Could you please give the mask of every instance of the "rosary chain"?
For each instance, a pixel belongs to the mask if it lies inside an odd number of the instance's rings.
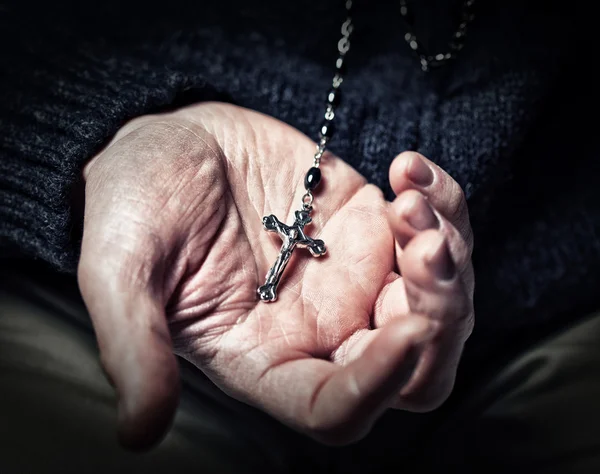
[[[427,54],[418,39],[414,32],[410,31],[406,33],[404,38],[411,49],[415,52],[419,59],[422,71],[426,72],[433,68],[441,67],[451,60],[455,58],[457,53],[463,48],[468,27],[475,17],[473,9],[476,0],[465,0],[462,9],[460,22],[448,45],[448,51],[432,55]],[[410,28],[413,28],[414,24],[412,16],[407,4],[407,0],[400,0],[400,13]]]
[[[306,191],[302,198],[302,205],[303,209],[310,212],[314,198],[312,191],[317,187],[321,179],[320,164],[327,145],[334,132],[333,121],[335,117],[335,109],[339,105],[341,97],[340,87],[343,83],[346,70],[345,63],[346,55],[350,48],[350,40],[354,27],[351,16],[352,0],[346,0],[345,5],[347,16],[341,27],[341,37],[338,43],[338,56],[335,62],[335,74],[333,78],[331,88],[327,95],[324,119],[319,130],[319,140],[313,160],[313,165],[306,174],[304,183]],[[432,68],[442,66],[455,57],[458,52],[463,48],[468,27],[474,18],[473,7],[476,0],[464,0],[460,22],[448,45],[449,49],[447,52],[430,55],[426,53],[413,32],[408,30],[404,38],[408,45],[418,56],[422,70],[426,72]],[[406,0],[400,0],[400,14],[405,20],[411,29],[413,26],[412,16]]]
[[[326,108],[324,116],[324,121],[321,125],[319,132],[319,140],[315,154],[313,158],[313,166],[308,172],[305,178],[305,186],[306,192],[302,198],[302,206],[304,210],[311,211],[314,198],[312,192],[318,185],[321,178],[320,163],[325,151],[328,142],[332,137],[334,132],[333,121],[335,117],[335,108],[339,105],[341,96],[340,87],[344,80],[345,66],[345,56],[350,48],[350,38],[354,28],[350,14],[352,6],[352,0],[346,0],[345,5],[347,16],[341,27],[341,37],[338,43],[338,56],[335,62],[335,74],[332,82],[332,86],[327,95],[326,102]]]
[[[341,32],[342,36],[338,42],[338,57],[335,63],[336,72],[332,82],[332,89],[327,93],[326,108],[324,116],[324,121],[321,126],[319,135],[320,139],[317,148],[313,161],[313,166],[318,168],[328,142],[331,138],[333,134],[333,120],[335,117],[335,109],[339,103],[341,96],[340,87],[343,81],[343,76],[345,72],[345,56],[350,48],[350,37],[354,28],[350,14],[352,6],[352,0],[347,0],[345,4],[347,13],[347,17],[341,27]]]

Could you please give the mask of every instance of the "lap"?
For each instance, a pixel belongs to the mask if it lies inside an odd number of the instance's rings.
[[[300,465],[298,446],[307,452],[321,448],[261,413],[224,395],[199,371],[182,361],[182,396],[172,430],[157,448],[146,454],[130,454],[118,446],[116,435],[116,401],[113,389],[106,380],[99,361],[97,348],[90,321],[69,279],[59,278],[51,281],[4,270],[0,276],[0,442],[0,472],[5,473],[98,473],[102,472],[153,473],[191,472],[222,473],[270,472],[293,473]],[[310,455],[301,461],[305,469],[312,469]]]
[[[375,472],[387,465],[402,467],[404,472],[439,472],[454,467],[474,472],[583,473],[600,471],[600,314],[587,319],[538,344],[504,365],[498,373],[459,400],[448,417],[390,413],[375,428],[372,435],[352,448],[325,448],[287,429],[265,415],[222,394],[200,372],[182,361],[182,397],[172,430],[156,449],[143,455],[124,452],[116,442],[115,396],[100,367],[93,331],[73,281],[67,278],[50,278],[42,272],[2,270],[0,276],[0,472],[13,473],[125,472],[168,473],[191,469],[206,472],[271,472],[275,473],[314,472]],[[405,447],[413,454],[402,457]]]
[[[470,472],[550,474],[572,474],[600,472],[600,312],[566,328],[532,347],[501,368],[491,379],[465,398],[431,443],[435,448],[434,473],[439,467],[470,466]]]

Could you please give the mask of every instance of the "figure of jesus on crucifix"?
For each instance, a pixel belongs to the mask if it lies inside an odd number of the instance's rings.
[[[268,231],[277,232],[283,242],[278,257],[276,261],[267,274],[265,284],[257,290],[260,300],[267,302],[274,302],[277,298],[277,286],[295,248],[308,248],[312,255],[316,257],[323,256],[326,252],[326,247],[322,240],[309,238],[304,232],[304,227],[309,224],[312,220],[310,216],[310,208],[301,210],[295,212],[295,221],[290,227],[278,220],[276,216],[272,215],[263,217],[263,226]]]

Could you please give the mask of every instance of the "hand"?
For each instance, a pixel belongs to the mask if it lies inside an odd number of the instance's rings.
[[[364,436],[380,414],[391,405],[413,409],[431,409],[446,397],[456,368],[445,364],[446,351],[454,363],[470,330],[471,300],[460,272],[449,278],[446,238],[461,270],[467,253],[449,221],[442,220],[442,228],[412,235],[404,228],[405,214],[397,214],[405,192],[389,209],[380,191],[340,160],[328,154],[323,161],[324,182],[316,200],[313,224],[307,228],[308,235],[321,237],[328,245],[328,255],[317,260],[299,248],[285,272],[277,303],[265,304],[257,300],[256,290],[279,252],[278,238],[262,229],[262,217],[271,213],[290,223],[303,193],[301,186],[315,143],[287,125],[257,113],[224,104],[205,103],[167,115],[142,117],[126,125],[108,146],[85,167],[86,197],[83,241],[78,275],[81,291],[96,330],[103,364],[118,393],[121,441],[139,448],[154,443],[169,425],[177,402],[178,372],[173,352],[191,361],[229,395],[264,410],[295,429],[328,443],[346,443]],[[401,170],[392,176],[392,183],[404,187]],[[430,202],[445,212],[438,199],[431,194]],[[444,269],[442,282],[434,276],[439,268]],[[435,195],[440,179],[429,188]]]

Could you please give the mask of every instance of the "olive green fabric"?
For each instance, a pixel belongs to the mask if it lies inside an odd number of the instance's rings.
[[[417,472],[546,473],[567,474],[600,472],[600,314],[594,315],[529,349],[452,406],[457,407],[419,441],[419,454],[404,462],[397,450],[385,449],[376,453],[360,444],[357,448],[329,449],[297,435],[263,414],[223,395],[195,369],[182,362],[183,389],[181,403],[171,432],[155,450],[144,454],[127,453],[116,444],[115,396],[102,371],[90,323],[73,281],[32,269],[16,271],[5,268],[0,271],[0,474],[26,473],[223,473],[390,472]],[[407,425],[398,428],[407,437]]]

